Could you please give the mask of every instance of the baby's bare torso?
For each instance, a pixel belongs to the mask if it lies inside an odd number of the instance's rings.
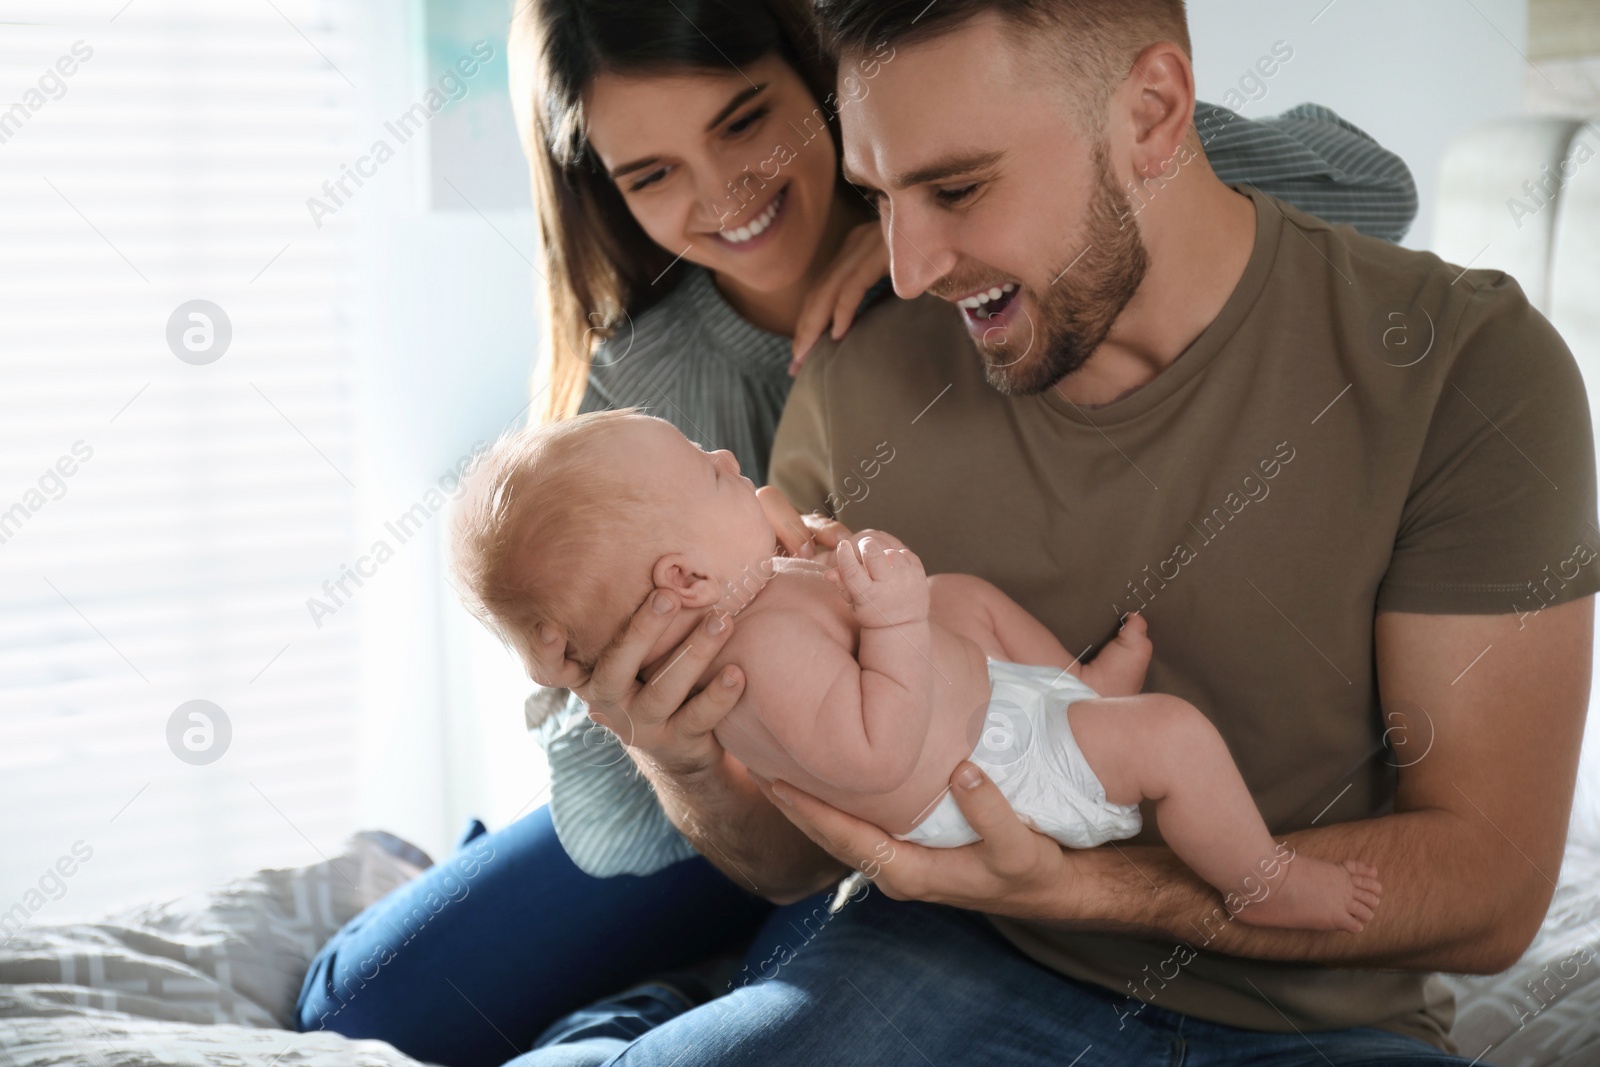
[[[933,708],[914,771],[904,783],[888,793],[855,793],[826,784],[795,761],[776,738],[770,724],[784,717],[779,726],[785,733],[808,728],[820,709],[803,698],[767,700],[765,707],[743,698],[715,730],[718,740],[732,755],[761,777],[788,781],[837,807],[899,835],[912,829],[940,797],[955,766],[972,752],[979,735],[991,692],[986,657],[1003,655],[982,611],[953,594],[935,578],[930,580],[930,657],[933,673]],[[859,655],[860,627],[843,597],[825,577],[827,567],[807,560],[779,559],[775,575],[739,614],[734,634],[699,682],[707,683],[725,664],[736,663],[752,678],[789,652],[784,643],[770,640],[741,640],[741,623],[760,613],[769,627],[776,617],[786,629],[817,625],[853,657]]]

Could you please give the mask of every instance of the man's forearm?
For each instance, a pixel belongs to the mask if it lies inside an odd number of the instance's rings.
[[[802,899],[831,885],[846,873],[845,868],[813,843],[768,801],[741,763],[724,753],[722,765],[689,781],[670,776],[632,748],[629,753],[654,788],[668,818],[703,856],[732,880],[749,891],[780,904]]]
[[[1082,876],[1041,902],[1035,914],[1017,915],[1084,932],[1106,932],[1184,941],[1193,947],[1236,956],[1285,961],[1313,961],[1337,965],[1482,973],[1499,972],[1518,956],[1536,928],[1526,917],[1507,923],[1506,898],[1542,893],[1547,907],[1549,890],[1540,871],[1495,870],[1486,860],[1480,829],[1447,812],[1427,811],[1400,814],[1295,833],[1286,838],[1298,853],[1328,860],[1359,859],[1377,866],[1385,893],[1372,921],[1360,934],[1270,929],[1249,926],[1230,916],[1220,895],[1164,847],[1112,845],[1073,854],[1074,867]]]

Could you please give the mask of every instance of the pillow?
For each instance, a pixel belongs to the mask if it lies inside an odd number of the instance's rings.
[[[10,987],[0,1005],[0,1017],[10,1029],[19,1016],[68,1013],[81,1018],[81,1008],[166,1021],[294,1030],[293,1008],[311,959],[334,933],[365,907],[432,864],[424,853],[391,834],[369,831],[352,836],[339,857],[303,868],[264,871],[170,901],[131,908],[100,921],[24,928],[0,947],[0,984]]]

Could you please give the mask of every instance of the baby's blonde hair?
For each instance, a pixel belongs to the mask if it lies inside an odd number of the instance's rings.
[[[642,416],[635,408],[592,413],[503,435],[479,461],[452,522],[452,566],[464,604],[532,668],[539,624],[548,624],[567,637],[567,655],[591,670],[600,651],[625,626],[651,586],[649,567],[658,554],[652,536],[641,530],[637,509],[648,502],[648,496],[597,455],[596,444],[626,420]]]

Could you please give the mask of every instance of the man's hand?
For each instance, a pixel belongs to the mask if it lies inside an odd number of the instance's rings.
[[[879,535],[862,537],[858,546],[848,539],[841,542],[836,552],[836,567],[827,572],[827,576],[848,600],[860,625],[867,628],[883,628],[927,621],[930,602],[928,579],[920,559],[908,549],[891,545]]]
[[[682,605],[670,591],[654,590],[620,635],[602,652],[591,675],[565,654],[565,641],[550,626],[540,626],[535,678],[540,684],[569,687],[588,705],[590,718],[615,732],[626,746],[639,750],[671,777],[690,778],[720,766],[725,752],[712,731],[738,702],[745,679],[740,669],[730,664],[701,692],[689,700],[690,690],[724,646],[732,631],[733,619],[713,613],[663,661],[669,665],[644,684],[637,679],[644,658],[673,620]]]
[[[670,665],[645,684],[636,679],[642,661],[681,608],[673,593],[655,590],[635,614],[627,628],[600,656],[592,675],[564,655],[565,641],[553,632],[542,634],[538,681],[572,688],[589,706],[591,718],[617,733],[669,818],[703,856],[736,883],[777,903],[789,903],[813,893],[825,879],[838,880],[837,867],[757,792],[746,768],[720,745],[713,731],[743,694],[746,679],[739,667],[729,664],[698,694],[687,700],[690,689],[727,642],[734,625],[724,618],[717,633],[709,628],[719,620],[713,613],[664,662]]]
[[[921,900],[1011,917],[1047,919],[1062,894],[1069,894],[1076,875],[1067,853],[1055,840],[1028,827],[1017,816],[997,786],[969,761],[962,761],[952,774],[950,789],[966,819],[983,840],[954,849],[933,849],[895,839],[879,828],[835,808],[785,782],[757,783],[798,828],[838,861],[866,875],[886,896],[898,900]],[[968,773],[976,784],[964,786]]]

